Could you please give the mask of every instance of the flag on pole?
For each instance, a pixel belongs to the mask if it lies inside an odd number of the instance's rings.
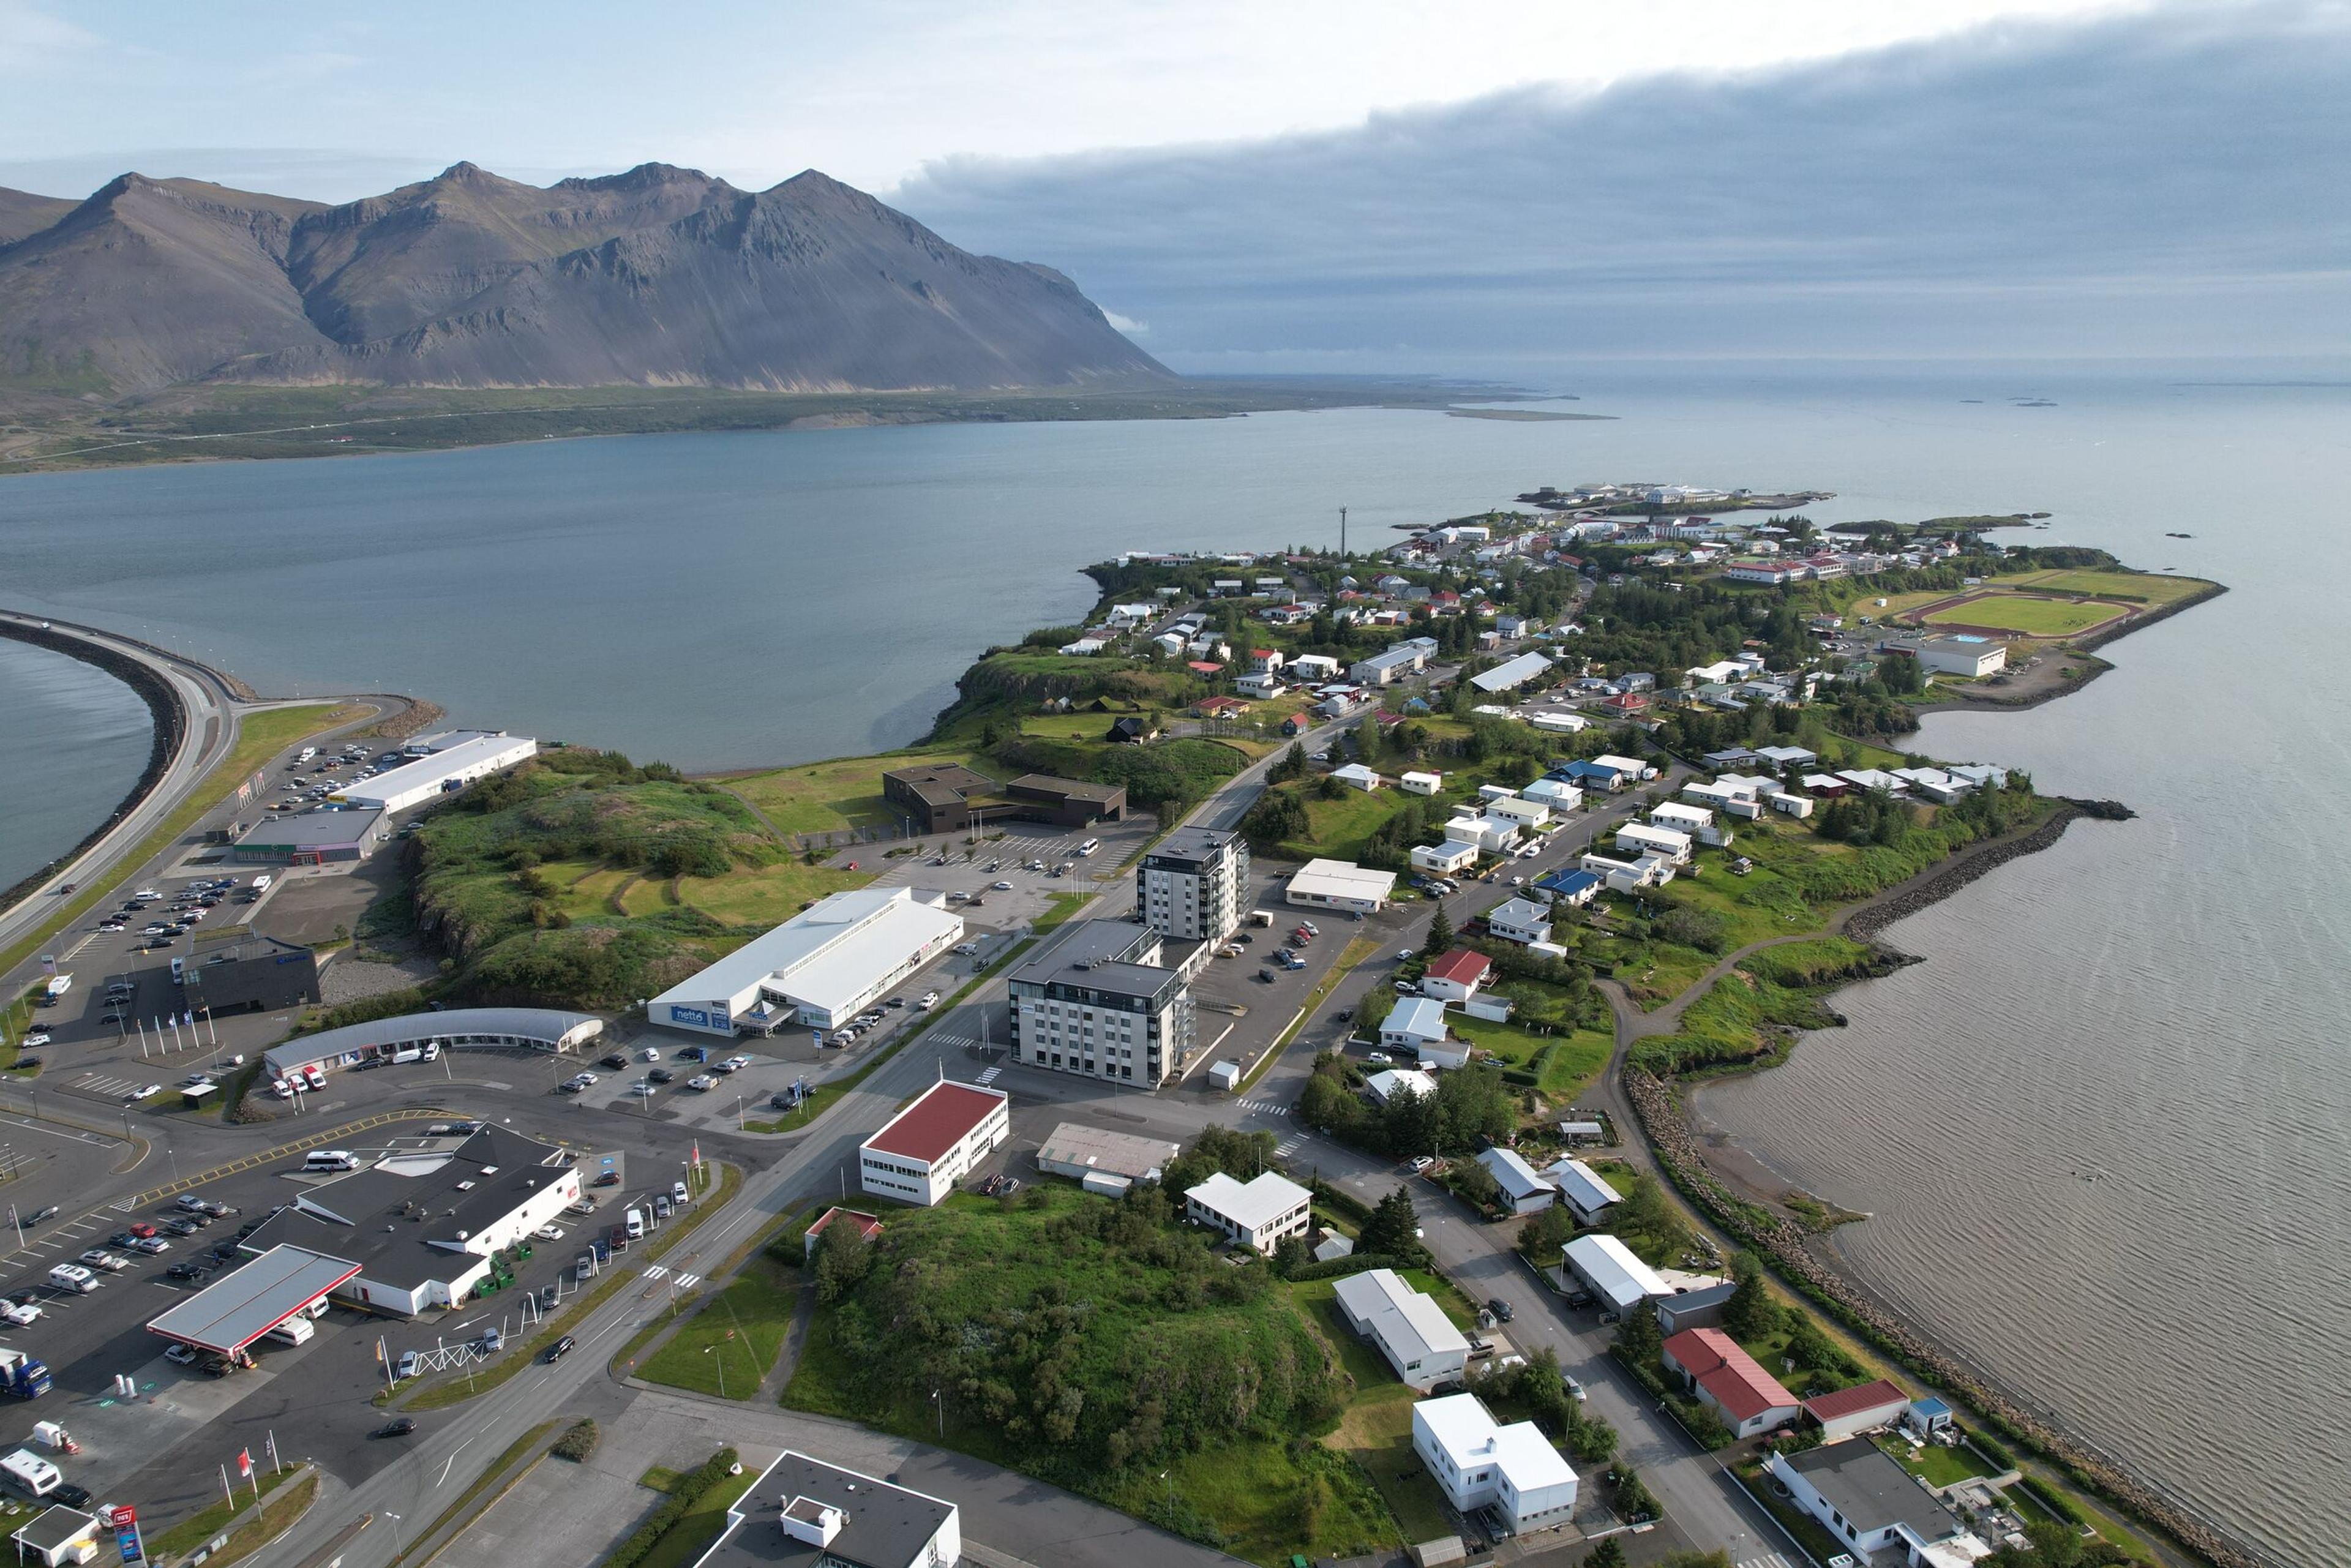
[[[697,1138],[692,1143],[692,1163],[697,1169],[703,1165]]]
[[[254,1472],[254,1466],[248,1448],[240,1451],[238,1463],[240,1479],[250,1479]]]

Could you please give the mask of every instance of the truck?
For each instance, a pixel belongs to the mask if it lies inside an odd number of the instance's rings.
[[[12,1398],[27,1400],[38,1398],[50,1391],[52,1381],[49,1370],[43,1362],[26,1353],[0,1348],[0,1394]]]
[[[61,998],[70,991],[75,977],[70,972],[62,972],[49,977],[45,983],[43,995],[46,1001],[54,1002]]]
[[[313,747],[304,747],[298,752],[296,758],[298,764],[308,763],[318,756],[317,748]]]

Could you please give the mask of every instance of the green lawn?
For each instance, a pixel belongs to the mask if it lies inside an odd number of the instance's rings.
[[[1347,1455],[1364,1469],[1386,1503],[1408,1543],[1430,1540],[1451,1532],[1439,1489],[1411,1449],[1411,1409],[1419,1396],[1398,1379],[1384,1357],[1348,1330],[1335,1305],[1333,1280],[1295,1283],[1287,1288],[1332,1343],[1356,1385],[1356,1394],[1335,1429],[1322,1439],[1326,1446]]]
[[[726,779],[724,785],[747,800],[785,834],[841,831],[856,827],[889,827],[897,820],[882,797],[882,772],[931,764],[958,763],[996,778],[988,764],[966,748],[933,748],[841,758]]]
[[[2003,593],[1928,613],[1922,619],[1927,625],[1956,625],[1990,627],[2033,637],[2060,638],[2074,635],[2119,618],[2125,612],[2114,604]]]
[[[254,1506],[254,1485],[240,1479],[235,1485],[234,1508],[226,1500],[210,1505],[202,1511],[162,1531],[146,1534],[144,1542],[152,1559],[191,1552],[220,1531],[236,1513]],[[266,1505],[278,1488],[292,1479],[296,1472],[290,1469],[282,1472],[256,1469],[261,1497]],[[142,1521],[142,1531],[150,1527]]]
[[[741,1476],[724,1478],[705,1493],[664,1534],[640,1562],[639,1568],[686,1568],[698,1560],[726,1527],[727,1511],[747,1493],[758,1479],[758,1469],[747,1464]]]
[[[780,1265],[764,1257],[754,1257],[742,1274],[704,1304],[669,1341],[637,1367],[637,1376],[674,1387],[740,1400],[750,1400],[780,1354],[798,1299],[799,1281]]]
[[[1310,791],[1305,800],[1311,836],[1308,841],[1283,844],[1280,852],[1284,858],[1302,860],[1323,857],[1352,861],[1359,856],[1369,836],[1408,801],[1417,799],[1389,786],[1367,792],[1351,788],[1340,798],[1324,800]]]
[[[2189,597],[2211,585],[2204,580],[2158,573],[2085,569],[2032,570],[1994,580],[2001,587],[2027,587],[2056,592],[2086,594],[2144,601],[2159,607]]]
[[[1998,1472],[1971,1448],[1963,1443],[1948,1448],[1933,1443],[1917,1447],[1901,1438],[1880,1437],[1877,1445],[1912,1474],[1938,1488]]]
[[[1456,1012],[1448,1015],[1448,1023],[1455,1034],[1489,1051],[1508,1068],[1539,1072],[1538,1088],[1547,1096],[1574,1096],[1596,1079],[1613,1052],[1614,1036],[1606,1030],[1577,1029],[1540,1035],[1515,1024],[1480,1019]]]

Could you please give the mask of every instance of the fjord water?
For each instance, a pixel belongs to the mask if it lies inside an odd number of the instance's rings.
[[[2351,562],[2336,480],[2351,428],[2351,387],[2185,386],[2154,374],[2071,376],[2013,368],[1970,372],[1579,374],[1576,408],[1618,422],[1529,424],[1374,410],[1192,422],[957,426],[558,443],[426,455],[42,476],[0,483],[7,602],[127,630],[221,663],[270,693],[402,690],[441,701],[453,716],[710,768],[841,755],[916,737],[977,649],[1082,613],[1094,593],[1074,568],[1125,549],[1330,544],[1344,503],[1358,548],[1541,484],[1609,478],[1838,491],[1817,519],[2049,509],[2054,527],[2003,538],[2103,545],[2134,564],[2218,578],[2234,591],[2111,648],[2117,669],[2068,700],[2028,713],[1933,717],[1922,750],[2028,767],[2046,790],[2125,800],[2138,821],[2077,823],[2054,850],[2014,862],[1888,934],[1929,961],[1844,995],[1852,1028],[1807,1038],[1786,1069],[1707,1091],[1704,1111],[1791,1179],[1875,1218],[1838,1233],[1854,1273],[2013,1388],[2198,1507],[2295,1563],[2351,1562],[2351,1485],[2312,1393],[2351,1384],[2351,971],[2346,965],[2351,693],[2336,671]]]
[[[47,649],[0,639],[0,887],[8,887],[67,851],[103,822],[136,781],[152,750],[151,719],[146,706],[128,686],[99,669]]]

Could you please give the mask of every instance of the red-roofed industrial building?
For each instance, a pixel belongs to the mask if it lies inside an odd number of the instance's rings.
[[[1485,980],[1490,969],[1490,963],[1482,954],[1462,949],[1455,949],[1443,955],[1426,967],[1420,984],[1423,994],[1448,1001],[1467,1001]]]
[[[1822,1427],[1824,1441],[1831,1442],[1892,1425],[1905,1415],[1910,1405],[1909,1396],[1889,1380],[1878,1379],[1869,1383],[1814,1396],[1802,1402],[1805,1416]]]
[[[926,1207],[937,1204],[988,1154],[1008,1137],[1008,1095],[1003,1091],[943,1080],[921,1095],[861,1146],[861,1185],[866,1193]]]
[[[1687,1330],[1666,1340],[1662,1354],[1667,1370],[1677,1375],[1740,1438],[1772,1430],[1793,1422],[1801,1407],[1800,1401],[1723,1331],[1710,1327]]]

